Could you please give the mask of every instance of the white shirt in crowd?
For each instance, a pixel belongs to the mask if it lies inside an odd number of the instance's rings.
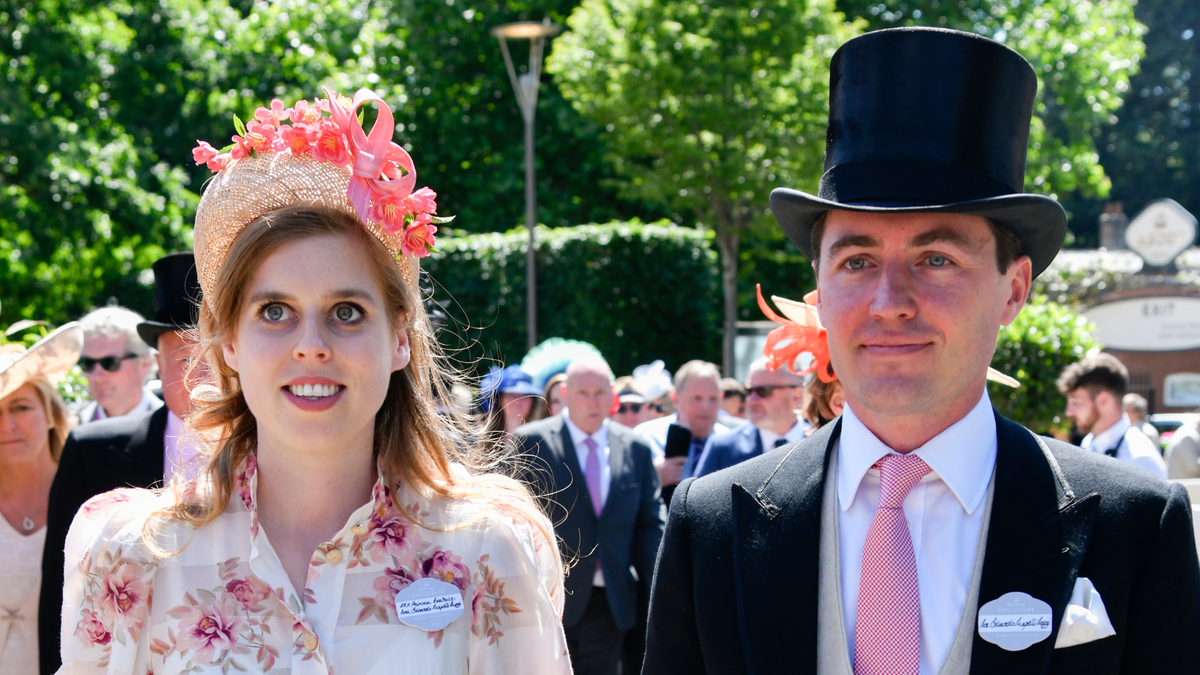
[[[586,473],[589,450],[583,442],[590,436],[596,444],[600,468],[599,482],[600,486],[600,501],[602,505],[606,503],[611,481],[610,453],[608,439],[609,420],[605,419],[602,423],[600,429],[591,436],[575,425],[568,415],[568,411],[564,409],[562,413],[574,447],[581,470]],[[594,576],[594,586],[601,587],[605,585],[602,571],[598,566]]]
[[[142,397],[136,406],[127,413],[118,417],[134,416],[151,412],[158,409],[163,403],[148,387],[144,387]],[[109,418],[102,407],[95,401],[90,401],[84,405],[79,414],[80,425]]]
[[[166,427],[164,433],[164,484],[169,485],[173,477],[178,474],[184,482],[196,478],[205,467],[204,458],[199,453],[200,442],[193,433],[184,431],[183,421],[172,411],[168,410]]]
[[[1166,478],[1166,465],[1160,453],[1153,442],[1139,429],[1132,425],[1128,415],[1123,414],[1120,420],[1108,428],[1096,434],[1088,434],[1081,443],[1081,447],[1092,452],[1102,454],[1116,446],[1117,450],[1116,459],[1132,464],[1147,471],[1160,478]]]
[[[780,439],[787,441],[781,447],[792,444],[804,439],[807,430],[809,426],[807,422],[798,420],[796,424],[783,435],[781,436],[766,429],[758,428],[758,432],[762,443],[762,449],[764,453],[769,452],[777,447],[776,442]]]
[[[917,455],[932,469],[907,496],[903,505],[917,565],[921,627],[919,657],[919,675],[936,675],[949,654],[966,602],[983,525],[986,497],[997,455],[997,433],[993,411],[985,391],[977,405],[966,416],[910,454]],[[850,658],[853,663],[861,567],[866,538],[880,500],[880,471],[871,468],[883,455],[896,454],[859,421],[848,404],[844,410],[837,468],[839,558],[844,619]]]

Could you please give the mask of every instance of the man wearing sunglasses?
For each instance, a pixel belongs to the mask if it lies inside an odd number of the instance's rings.
[[[693,476],[703,476],[737,464],[775,449],[796,443],[805,437],[808,427],[796,414],[802,405],[804,394],[804,378],[793,374],[784,369],[773,372],[767,369],[765,358],[751,363],[746,390],[746,412],[749,422],[726,433],[714,436],[705,447]]]
[[[193,327],[200,294],[192,252],[170,254],[154,263],[155,288],[154,315],[148,320],[139,319],[132,328],[139,347],[155,346],[165,404],[154,409],[105,419],[75,429],[67,439],[50,493],[43,561],[39,617],[40,671],[46,675],[54,673],[59,665],[59,643],[64,563],[63,552],[68,529],[79,508],[91,497],[121,487],[150,487],[169,483],[175,477],[185,480],[195,477],[204,466],[194,435],[185,432],[183,421],[190,411],[190,393],[203,371],[188,368],[196,346],[189,333]],[[92,353],[99,363],[87,363],[94,379],[97,373],[121,375],[136,359],[123,359],[124,352],[113,352],[103,355]]]
[[[135,416],[153,411],[162,405],[162,401],[144,386],[154,362],[149,346],[142,341],[136,328],[144,319],[136,312],[120,307],[104,307],[88,314],[80,320],[85,336],[84,346],[79,364],[87,380],[89,392],[93,400],[82,408],[79,414],[81,425],[104,419],[129,415]]]

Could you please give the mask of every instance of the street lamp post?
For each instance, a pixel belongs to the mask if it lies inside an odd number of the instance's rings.
[[[498,39],[508,72],[524,122],[526,222],[528,233],[527,268],[527,329],[528,347],[533,348],[537,343],[537,304],[535,242],[536,208],[534,150],[534,121],[545,42],[546,38],[556,36],[562,28],[546,19],[542,22],[525,21],[500,25],[491,29],[491,34]],[[529,65],[527,72],[517,75],[506,42],[510,39],[530,39]]]

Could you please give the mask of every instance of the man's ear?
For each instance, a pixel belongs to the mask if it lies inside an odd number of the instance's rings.
[[[236,372],[239,371],[235,345],[231,342],[222,344],[222,354],[226,365]]]
[[[397,337],[397,342],[393,357],[392,372],[403,370],[409,363],[411,358],[411,348],[406,331],[401,330],[396,333]]]
[[[1032,284],[1032,264],[1029,256],[1021,256],[1011,264],[1007,272],[1002,275],[1002,279],[1007,291],[1004,308],[1002,312],[1001,325],[1009,325],[1019,314],[1028,299]]]

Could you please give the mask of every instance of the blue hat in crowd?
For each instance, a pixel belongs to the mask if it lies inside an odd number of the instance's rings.
[[[493,365],[488,374],[483,377],[480,383],[481,409],[485,412],[489,411],[491,400],[497,395],[507,393],[522,394],[539,396],[543,393],[533,382],[533,378],[518,365],[514,364],[502,369]]]

